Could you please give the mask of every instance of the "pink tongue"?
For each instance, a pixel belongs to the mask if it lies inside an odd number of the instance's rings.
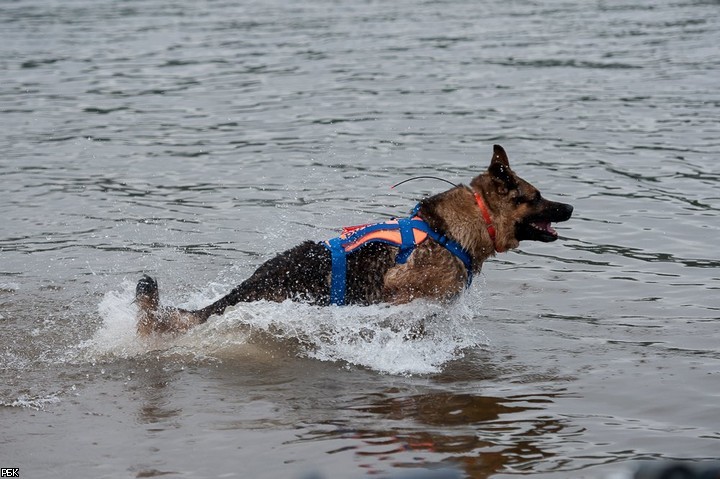
[[[550,222],[537,222],[533,224],[535,224],[538,228],[547,232],[554,235],[556,234],[556,230],[550,225]]]

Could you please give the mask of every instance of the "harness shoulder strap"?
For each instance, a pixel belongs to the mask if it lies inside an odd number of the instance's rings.
[[[330,297],[330,304],[339,305],[345,305],[346,280],[347,266],[346,253],[342,243],[341,237],[337,237],[321,243],[328,248],[331,254],[331,274]]]
[[[416,241],[413,225],[414,220],[410,218],[403,218],[398,221],[401,238],[401,242],[398,253],[396,256],[396,263],[400,264],[404,264],[412,253],[417,245],[423,241]]]

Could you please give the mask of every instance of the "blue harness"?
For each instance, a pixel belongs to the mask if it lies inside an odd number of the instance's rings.
[[[416,215],[419,209],[419,204],[413,211],[410,217],[348,229],[343,234],[321,243],[331,252],[332,263],[331,276],[330,303],[334,305],[344,305],[346,292],[347,260],[347,255],[368,243],[377,242],[389,244],[399,248],[395,260],[397,264],[404,264],[417,246],[425,240],[428,236],[441,245],[463,262],[467,272],[467,288],[472,283],[472,259],[468,252],[458,243],[435,231],[423,220]],[[400,235],[399,241],[391,237],[397,235],[379,235],[373,233],[399,231]],[[417,242],[415,231],[426,233],[424,237]]]

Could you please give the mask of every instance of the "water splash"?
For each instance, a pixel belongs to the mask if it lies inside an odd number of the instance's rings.
[[[151,352],[188,354],[203,358],[224,356],[236,349],[256,347],[258,333],[275,344],[293,350],[299,356],[363,367],[387,374],[426,374],[440,372],[447,362],[461,358],[467,349],[488,343],[488,339],[479,326],[477,319],[481,298],[477,287],[448,306],[422,300],[399,306],[377,305],[369,306],[321,307],[288,301],[282,303],[260,302],[236,305],[220,317],[212,317],[207,323],[192,329],[189,333],[176,337],[138,338],[135,332],[135,306],[131,304],[134,286],[128,283],[121,290],[106,293],[98,308],[103,322],[92,338],[82,344],[88,360],[135,357]],[[193,308],[209,303],[214,292],[204,291],[191,298],[181,306]]]
[[[79,350],[84,351],[85,360],[101,360],[106,356],[126,358],[140,355],[148,352],[151,345],[140,341],[135,330],[136,307],[132,303],[134,296],[133,292],[134,286],[127,280],[122,286],[121,290],[107,292],[98,306],[98,313],[102,319],[102,323],[90,340],[83,341],[79,346]]]

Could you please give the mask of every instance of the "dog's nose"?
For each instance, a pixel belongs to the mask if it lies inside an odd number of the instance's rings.
[[[571,216],[573,211],[573,207],[571,205],[557,202],[552,202],[550,209],[550,213],[552,217],[551,221],[558,222],[567,221]]]
[[[561,204],[562,208],[561,211],[564,217],[563,221],[570,219],[574,209],[572,205],[566,204]]]

